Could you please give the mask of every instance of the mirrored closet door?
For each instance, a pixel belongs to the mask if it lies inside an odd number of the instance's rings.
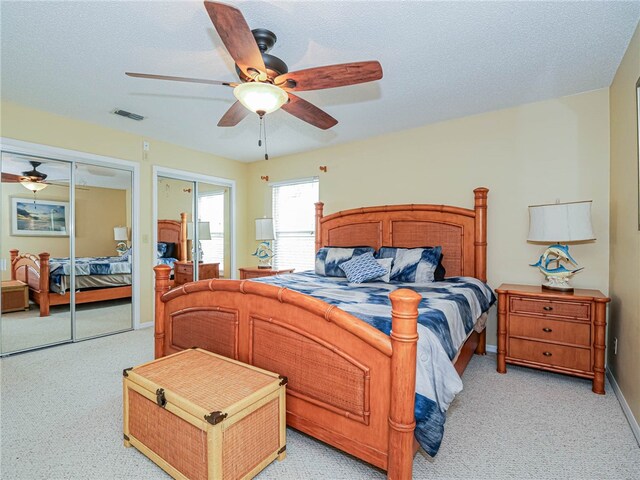
[[[76,269],[75,284],[76,296],[75,317],[76,339],[83,339],[130,329],[132,328],[132,281],[133,265],[131,251],[132,217],[132,172],[110,167],[75,163],[75,236]]]
[[[69,268],[71,252],[71,164],[48,159],[2,152],[1,214],[2,230],[0,240],[1,256],[3,260],[1,311],[0,317],[1,353],[20,351],[70,341],[72,337],[72,326],[68,276],[58,274],[65,268]]]
[[[232,185],[206,182],[190,179],[187,174],[157,175],[157,264],[163,263],[171,267],[171,286],[178,286],[191,281],[216,278],[231,278],[232,248],[232,222],[231,217]],[[180,233],[183,224],[185,229],[184,239],[182,247]]]
[[[133,324],[132,293],[133,266],[131,248],[132,228],[132,171],[109,166],[31,156],[2,151],[1,213],[2,231],[0,242],[3,262],[0,325],[0,354],[12,353],[55,344],[85,339],[131,329]]]

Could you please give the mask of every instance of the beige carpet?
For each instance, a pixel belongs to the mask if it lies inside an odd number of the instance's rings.
[[[464,376],[465,390],[456,398],[449,412],[443,445],[435,461],[417,454],[414,463],[414,479],[639,479],[640,475],[640,450],[608,382],[606,397],[592,394],[589,381],[511,366],[506,376],[495,373],[495,356],[473,358]],[[122,447],[121,388],[121,369],[151,360],[153,352],[153,331],[145,329],[8,357],[1,360],[1,453],[0,478],[5,479],[165,479],[170,477],[134,449]],[[257,477],[263,479],[357,479],[384,478],[382,472],[313,439],[288,429],[287,460],[272,464]]]
[[[49,344],[67,341],[71,338],[71,330],[70,309],[68,305],[63,305],[51,307],[51,315],[46,317],[39,317],[39,307],[31,302],[30,310],[26,311],[11,312],[2,314],[0,321],[1,333],[1,348],[3,353],[17,351]],[[132,324],[132,308],[130,298],[77,305],[76,310],[76,334],[78,339],[86,338],[130,329]]]

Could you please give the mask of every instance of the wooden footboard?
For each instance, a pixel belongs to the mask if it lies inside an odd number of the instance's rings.
[[[289,425],[388,471],[389,478],[410,478],[414,451],[414,410],[418,303],[422,297],[410,290],[402,289],[391,293],[393,333],[390,337],[344,311],[319,300],[288,289],[251,281],[213,280],[190,283],[169,291],[169,266],[159,265],[154,268],[156,275],[156,309],[155,352],[156,358],[196,346],[287,376],[287,421]]]
[[[18,249],[10,249],[11,267],[11,280],[19,280],[25,283],[29,286],[29,296],[32,301],[39,305],[41,318],[50,314],[49,288],[49,253],[42,253],[38,256],[30,254],[20,254]]]

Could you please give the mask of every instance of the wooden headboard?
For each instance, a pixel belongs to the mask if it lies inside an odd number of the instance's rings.
[[[316,203],[316,251],[324,246],[350,247],[355,246],[370,246],[378,249],[382,246],[388,246],[409,248],[442,245],[443,263],[448,276],[471,276],[486,282],[486,217],[488,188],[481,187],[474,190],[475,198],[474,209],[442,205],[419,204],[367,207],[342,211],[323,217],[323,202]]]
[[[176,258],[181,261],[187,261],[187,213],[181,213],[181,221],[171,220],[158,220],[157,225],[157,241],[161,242],[176,243]]]

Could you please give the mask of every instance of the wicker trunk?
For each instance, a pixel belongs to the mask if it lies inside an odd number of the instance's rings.
[[[286,414],[285,393],[286,378],[200,349],[189,349],[124,371],[123,393],[124,413],[124,445],[135,447],[175,478],[235,480],[241,478],[252,478],[276,458],[282,460],[285,455]]]

